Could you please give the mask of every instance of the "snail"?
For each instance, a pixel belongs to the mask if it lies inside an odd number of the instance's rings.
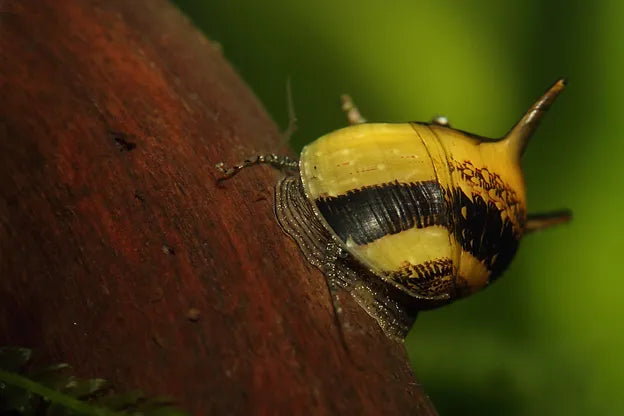
[[[226,179],[252,164],[269,164],[291,173],[282,178],[275,187],[275,214],[282,229],[295,240],[309,262],[323,271],[333,294],[340,288],[349,291],[360,305],[374,318],[390,337],[403,339],[419,311],[444,305],[483,289],[499,277],[513,258],[520,240],[525,234],[568,221],[572,215],[567,210],[535,215],[527,215],[525,188],[520,162],[523,151],[544,114],[565,86],[565,79],[560,79],[537,100],[508,134],[499,139],[491,139],[451,128],[446,117],[436,117],[432,122],[386,123],[366,123],[349,97],[343,95],[343,107],[351,125],[325,135],[304,147],[298,160],[273,154],[255,156],[230,168],[221,163],[216,165]]]

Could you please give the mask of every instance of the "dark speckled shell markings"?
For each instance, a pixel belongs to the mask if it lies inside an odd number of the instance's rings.
[[[387,278],[411,290],[424,295],[435,296],[441,293],[448,293],[454,291],[453,264],[452,259],[448,258],[441,258],[414,265],[407,262],[397,271],[389,272],[385,274]]]
[[[495,280],[505,269],[511,261],[518,247],[526,214],[514,191],[505,184],[497,174],[490,172],[486,169],[476,169],[469,160],[454,164],[454,168],[461,173],[463,179],[471,182],[474,190],[470,198],[459,188],[454,188],[451,192],[451,198],[455,211],[451,227],[456,239],[464,250],[485,263],[487,269],[491,271],[490,281]]]
[[[476,194],[480,194],[492,202],[502,207],[507,213],[507,215],[513,223],[515,233],[519,235],[524,225],[525,212],[519,199],[515,191],[505,184],[499,175],[485,168],[477,168],[469,161],[449,163],[450,169],[458,171],[463,179],[472,183]]]

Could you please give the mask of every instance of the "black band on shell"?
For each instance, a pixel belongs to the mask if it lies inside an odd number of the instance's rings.
[[[321,197],[314,202],[325,219],[343,242],[352,239],[355,244],[361,245],[369,243],[389,234],[395,234],[414,227],[421,228],[434,225],[447,225],[446,205],[441,187],[436,180],[411,183],[399,183],[398,181],[356,189],[335,197]]]

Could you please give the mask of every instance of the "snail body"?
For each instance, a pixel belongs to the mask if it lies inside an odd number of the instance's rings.
[[[512,259],[524,233],[569,220],[568,211],[527,217],[525,187],[520,161],[523,150],[541,117],[566,84],[560,79],[533,105],[511,131],[501,139],[489,139],[451,128],[445,119],[435,119],[430,123],[365,123],[349,99],[343,104],[353,125],[325,135],[303,148],[298,162],[273,155],[262,156],[222,172],[229,176],[246,166],[257,163],[269,163],[294,170],[296,174],[283,177],[276,187],[275,205],[277,218],[284,231],[295,239],[307,259],[324,272],[332,289],[341,287],[349,291],[390,336],[403,338],[418,311],[443,305],[482,289],[501,275]]]

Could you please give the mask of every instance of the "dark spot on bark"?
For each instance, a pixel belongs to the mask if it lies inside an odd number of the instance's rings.
[[[163,349],[167,348],[166,347],[164,338],[158,334],[154,334],[153,336],[152,334],[152,341],[159,347]]]
[[[109,132],[109,137],[114,141],[118,148],[120,152],[128,151],[127,152],[131,151],[135,149],[137,145],[133,142],[129,140],[129,136],[125,133],[121,132],[113,132]]]
[[[261,189],[255,196],[253,199],[253,202],[260,202],[269,200],[271,195],[270,196],[270,191],[266,189]]]

